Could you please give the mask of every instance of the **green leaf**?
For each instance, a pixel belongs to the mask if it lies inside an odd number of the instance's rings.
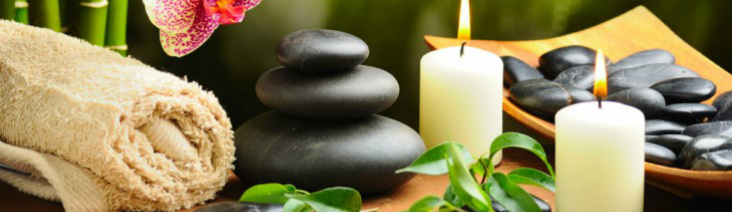
[[[509,173],[507,176],[510,180],[518,184],[524,184],[536,186],[549,190],[556,193],[555,185],[555,181],[552,177],[541,171],[535,169],[529,168],[518,168]]]
[[[239,200],[241,202],[246,202],[268,204],[282,204],[286,203],[289,199],[284,195],[289,194],[293,194],[296,192],[296,188],[292,185],[284,185],[276,183],[269,183],[267,184],[262,184],[256,185],[246,190]]]
[[[490,176],[494,171],[494,166],[491,159],[482,157],[480,159],[472,165],[471,166],[471,171],[472,171],[474,175],[478,175],[482,177],[485,176]]]
[[[295,194],[288,194],[287,197],[301,201],[308,205],[317,212],[358,212],[360,209],[362,204],[362,200],[359,192],[351,188],[341,187],[333,187],[331,188],[327,188],[313,193],[309,195]]]
[[[282,212],[309,212],[313,210],[309,205],[299,200],[295,199],[289,199],[285,204]]]
[[[454,192],[452,186],[453,185],[448,185],[443,195],[443,200],[444,200],[456,207],[459,208],[463,207],[465,205]]]
[[[449,203],[442,199],[438,197],[434,196],[426,196],[413,204],[409,209],[409,212],[428,212],[433,211],[437,208],[439,208],[443,206],[446,206],[451,209],[452,209],[456,208]]]
[[[512,212],[541,212],[541,210],[530,194],[513,182],[505,175],[501,173],[494,173],[486,185],[487,189],[492,197],[509,211]]]
[[[461,157],[457,145],[453,143],[447,145],[447,155],[444,156],[447,162],[450,183],[452,186],[454,192],[459,199],[475,211],[492,211],[491,203],[490,203],[488,195],[483,191],[471,175],[462,160],[456,159]]]
[[[420,174],[431,175],[443,175],[448,173],[446,162],[444,156],[447,151],[447,147],[452,144],[454,144],[458,150],[459,154],[465,163],[469,163],[473,161],[473,157],[463,145],[458,143],[452,142],[447,142],[432,148],[423,154],[409,166],[402,169],[396,171],[396,173],[411,172]]]
[[[512,132],[507,132],[499,136],[492,142],[490,150],[490,159],[499,151],[503,149],[510,148],[520,148],[531,152],[541,159],[544,162],[552,177],[556,176],[555,175],[552,168],[547,159],[546,153],[541,145],[537,141],[530,137],[526,135],[518,133]]]

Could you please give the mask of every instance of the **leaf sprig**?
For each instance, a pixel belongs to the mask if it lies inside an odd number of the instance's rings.
[[[519,133],[509,132],[497,137],[492,143],[488,157],[481,156],[476,160],[467,150],[464,146],[456,142],[450,141],[433,148],[423,154],[409,166],[396,171],[396,173],[408,172],[429,175],[448,175],[450,182],[442,198],[434,196],[427,196],[416,202],[409,208],[408,212],[429,212],[433,211],[444,212],[452,211],[463,212],[469,211],[484,212],[494,212],[495,201],[511,212],[541,212],[540,208],[531,195],[518,185],[521,184],[535,186],[555,192],[555,176],[554,171],[547,159],[544,149],[537,141],[530,137]],[[359,212],[362,202],[360,194],[354,189],[343,187],[334,187],[311,193],[296,188],[292,185],[272,183],[256,185],[250,188],[242,195],[240,202],[245,202],[267,204],[284,204],[283,212]],[[533,168],[518,168],[506,174],[495,171],[492,160],[497,153],[506,148],[518,148],[526,150],[534,154],[545,163],[549,174]],[[479,182],[476,175],[482,176]]]

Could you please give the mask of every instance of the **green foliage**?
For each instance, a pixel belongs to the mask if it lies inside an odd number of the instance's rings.
[[[491,198],[511,212],[539,212],[540,208],[529,193],[517,185],[522,184],[536,186],[555,192],[554,173],[543,148],[535,139],[519,133],[509,132],[497,137],[493,142],[487,157],[480,156],[478,160],[469,166],[465,163],[472,162],[473,156],[468,153],[463,146],[453,142],[448,142],[433,148],[424,154],[415,163],[397,172],[410,172],[435,175],[440,174],[449,174],[450,183],[441,200],[437,200],[433,197],[426,197],[413,204],[414,211],[434,211],[435,207],[442,211],[462,211],[462,206],[469,206],[473,211],[486,212],[493,211]],[[531,152],[544,162],[550,174],[531,168],[519,168],[507,174],[495,172],[492,160],[497,153],[505,148],[519,148]],[[479,182],[475,175],[482,176]]]
[[[432,175],[448,175],[450,182],[442,198],[434,196],[427,196],[416,202],[409,208],[409,212],[452,211],[465,212],[464,206],[478,212],[493,212],[493,207],[491,198],[511,212],[540,212],[540,208],[529,193],[518,185],[523,184],[536,186],[555,192],[555,186],[553,170],[547,160],[544,150],[540,144],[530,137],[517,133],[509,132],[501,135],[494,140],[487,157],[480,156],[478,161],[474,162],[473,156],[461,144],[454,142],[446,142],[427,151],[409,166],[397,171],[397,173],[409,172]],[[296,189],[295,186],[272,183],[253,186],[242,195],[240,202],[246,202],[272,204],[284,204],[283,212],[359,212],[362,202],[360,194],[354,189],[342,187],[328,188],[311,194],[305,191]],[[492,161],[493,157],[501,150],[508,148],[519,148],[531,152],[542,160],[551,174],[530,168],[522,168],[516,169],[507,174],[495,172]],[[480,181],[476,180],[475,175],[483,176]]]
[[[457,160],[454,158],[462,158],[457,149],[456,144],[451,142],[452,143],[448,143],[448,150],[445,158],[447,161],[448,171],[450,183],[453,187],[453,191],[459,199],[472,209],[476,211],[492,211],[490,199],[486,193],[482,191],[478,183],[470,173],[462,160]]]
[[[274,183],[256,185],[246,190],[239,201],[243,202],[267,204],[284,204],[283,212],[309,212],[314,210],[320,212],[357,212],[361,209],[362,200],[359,192],[351,188],[339,187],[327,188],[311,194],[302,190],[298,190],[292,185],[285,185]]]
[[[505,208],[512,212],[538,212],[540,209],[531,196],[524,190],[502,173],[494,173],[484,186],[484,189],[489,192],[491,196]]]
[[[452,142],[448,142],[432,148],[423,154],[409,166],[402,169],[396,171],[396,173],[411,172],[420,174],[431,175],[443,175],[448,173],[447,160],[445,157],[446,154],[450,145],[454,145],[454,148],[460,153],[461,157],[465,163],[469,163],[473,161],[473,158],[465,147],[461,144]]]

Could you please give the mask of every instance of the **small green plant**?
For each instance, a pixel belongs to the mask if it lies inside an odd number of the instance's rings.
[[[509,132],[501,135],[494,140],[487,156],[483,155],[476,160],[461,144],[451,141],[432,148],[423,154],[409,166],[397,171],[397,173],[409,172],[428,175],[448,175],[450,182],[442,198],[434,196],[427,196],[416,202],[409,208],[408,212],[420,212],[437,211],[441,212],[454,211],[464,212],[466,207],[473,211],[482,212],[493,212],[491,197],[510,212],[541,212],[539,207],[528,192],[521,188],[519,184],[534,185],[555,192],[555,178],[553,170],[547,159],[545,151],[540,144],[530,137],[519,133]],[[240,202],[271,204],[284,204],[283,212],[359,212],[362,202],[360,194],[354,189],[342,187],[329,188],[313,193],[297,189],[292,185],[285,185],[273,183],[253,186],[242,195]],[[522,168],[516,169],[507,174],[496,172],[492,160],[499,151],[508,148],[519,148],[529,151],[538,157],[546,164],[549,174],[530,168]],[[480,176],[480,181],[476,176]]]

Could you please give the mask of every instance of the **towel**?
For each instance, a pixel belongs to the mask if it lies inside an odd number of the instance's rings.
[[[214,95],[204,90],[197,84],[154,69],[132,58],[126,58],[106,49],[91,45],[81,40],[48,30],[0,20],[0,165],[0,179],[23,192],[49,200],[61,202],[67,211],[169,211],[188,208],[213,198],[216,192],[223,188],[234,159],[233,133],[230,121]]]

